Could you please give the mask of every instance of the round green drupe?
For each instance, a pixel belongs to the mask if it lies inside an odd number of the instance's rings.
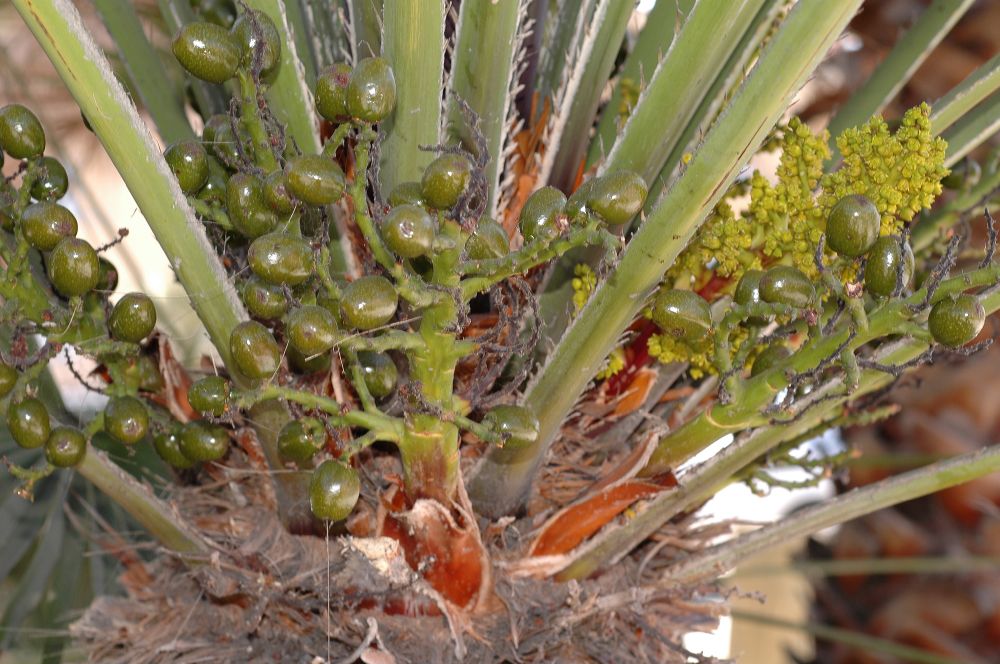
[[[571,220],[589,215],[591,211],[588,205],[589,200],[593,194],[596,178],[592,178],[582,183],[571,195],[567,201],[564,211]]]
[[[380,57],[364,58],[355,66],[351,74],[346,93],[347,108],[350,115],[363,121],[373,123],[382,121],[392,113],[396,100],[396,85],[392,69],[386,60]]]
[[[746,271],[741,277],[737,284],[733,297],[735,303],[742,306],[754,305],[762,302],[760,294],[760,282],[765,272],[758,270],[751,269]],[[765,317],[751,316],[747,320],[748,324],[756,326],[762,326],[767,324],[769,320]]]
[[[296,203],[289,192],[288,187],[288,179],[287,175],[284,171],[278,170],[268,175],[264,182],[264,196],[266,201],[272,210],[279,215],[286,217],[294,212]]]
[[[0,108],[0,148],[5,152],[16,159],[26,159],[41,156],[46,144],[44,131],[38,119],[32,111],[20,104],[10,104]]]
[[[532,411],[526,407],[513,405],[499,405],[489,410],[482,419],[482,424],[503,437],[501,447],[513,449],[520,449],[534,444],[538,439],[540,427],[539,421]]]
[[[184,425],[180,435],[179,447],[181,454],[191,462],[210,462],[222,459],[229,449],[230,439],[228,431],[223,427],[201,420],[195,420]]]
[[[189,389],[187,395],[189,404],[197,411],[203,415],[212,415],[219,418],[224,414],[230,395],[230,384],[224,377],[212,375],[202,378],[192,384]]]
[[[936,342],[949,347],[959,347],[965,345],[976,337],[982,329],[985,321],[985,311],[983,306],[975,296],[966,294],[951,297],[947,297],[937,302],[932,308],[928,318],[929,331]]]
[[[348,104],[348,87],[351,79],[352,67],[346,63],[335,63],[322,70],[317,77],[315,89],[315,102],[317,112],[325,119],[332,122],[338,122],[350,115]]]
[[[258,380],[271,378],[278,370],[281,360],[281,348],[268,328],[256,321],[244,321],[236,326],[233,330],[230,337],[230,352],[237,367],[243,374],[252,379]]]
[[[127,396],[118,396],[111,399],[106,406],[104,412],[104,427],[106,432],[115,439],[127,445],[134,445],[143,439],[148,431],[149,425],[149,413],[144,403],[135,397]]]
[[[50,419],[47,409],[41,401],[34,397],[26,397],[18,401],[9,403],[7,411],[6,423],[13,439],[20,447],[30,449],[39,448],[45,444],[50,434]]]
[[[22,212],[21,225],[21,231],[25,238],[32,247],[40,251],[51,251],[64,238],[77,236],[78,224],[77,220],[70,210],[55,202],[44,201],[31,204]]]
[[[310,463],[313,457],[322,447],[326,439],[325,429],[321,421],[314,417],[307,417],[289,422],[279,431],[277,444],[279,457],[284,461],[304,466]]]
[[[438,157],[428,165],[424,172],[421,183],[421,191],[422,197],[427,204],[437,209],[449,209],[455,206],[466,189],[472,177],[473,165],[469,158],[463,154],[447,153]]]
[[[434,218],[420,205],[404,204],[392,208],[381,224],[381,234],[387,247],[399,257],[411,259],[428,254],[432,250],[437,228],[437,224]]]
[[[778,265],[767,270],[760,281],[760,296],[766,302],[776,304],[783,304],[799,308],[803,308],[811,304],[816,295],[813,283],[799,270],[793,266],[783,265]]]
[[[882,297],[889,297],[895,292],[897,284],[897,276],[901,277],[901,286],[905,287],[911,280],[914,269],[914,255],[908,241],[903,247],[899,236],[885,236],[878,239],[868,252],[864,275],[865,287],[869,293]],[[898,273],[902,263],[902,273]]]
[[[154,448],[160,457],[167,463],[174,468],[183,470],[194,467],[195,462],[184,455],[180,448],[181,439],[181,435],[179,431],[172,430],[162,432],[156,435],[153,440]]]
[[[418,205],[423,205],[424,201],[422,195],[422,186],[420,182],[411,181],[398,184],[390,193],[388,197],[388,204],[392,207],[409,204]]]
[[[19,375],[16,369],[0,359],[0,399],[4,398],[12,391],[16,384]]]
[[[100,263],[96,252],[90,244],[79,238],[64,238],[54,248],[48,258],[48,277],[54,288],[65,297],[70,297],[82,295],[90,291],[98,284],[100,276]]]
[[[253,274],[244,283],[241,290],[242,299],[247,309],[252,316],[264,320],[271,320],[281,318],[288,310],[289,302],[286,294],[282,286],[268,282]]]
[[[509,239],[502,225],[489,217],[481,217],[476,228],[467,241],[465,249],[467,258],[471,260],[486,260],[500,258],[507,255],[509,251]]]
[[[286,335],[291,346],[307,357],[326,352],[336,344],[340,337],[336,320],[333,314],[326,308],[316,305],[306,305],[297,308],[290,313],[286,322]]]
[[[207,182],[209,175],[209,164],[207,151],[199,140],[191,138],[178,141],[170,145],[164,152],[164,158],[170,169],[177,179],[181,189],[186,194],[196,194]]]
[[[248,261],[253,273],[270,283],[294,286],[304,282],[312,275],[314,266],[313,250],[309,243],[300,237],[278,233],[270,233],[253,240],[248,251]]]
[[[248,69],[259,64],[261,80],[269,84],[277,78],[281,62],[281,37],[274,22],[265,12],[249,9],[240,15],[231,28],[231,32],[242,53],[242,62]]]
[[[38,201],[53,201],[62,198],[68,190],[69,184],[68,175],[63,165],[56,158],[45,156],[40,160],[38,176],[31,188],[31,195]]]
[[[345,519],[351,512],[357,503],[360,495],[360,482],[357,472],[349,466],[337,460],[326,460],[313,471],[310,487],[310,506],[313,513],[318,519],[329,521],[339,521]]]
[[[50,464],[58,468],[67,468],[76,466],[83,460],[87,450],[87,441],[82,431],[73,427],[61,426],[52,430],[45,444],[45,457]]]
[[[395,363],[387,353],[367,351],[359,351],[357,355],[358,362],[364,376],[365,385],[372,396],[379,399],[389,396],[395,389],[398,379],[398,370]]]
[[[225,28],[206,22],[195,22],[182,27],[173,40],[172,49],[174,55],[183,68],[197,78],[211,83],[220,84],[232,79],[240,62],[241,52],[239,43]]]
[[[226,197],[230,220],[237,231],[247,238],[254,239],[273,231],[280,221],[266,201],[263,182],[255,175],[248,173],[237,173],[230,177],[227,184]]]
[[[666,289],[657,293],[653,303],[651,317],[653,321],[664,333],[687,342],[697,342],[704,338],[712,328],[711,312],[707,301],[695,292],[681,289]]]
[[[341,198],[345,190],[345,178],[340,166],[331,159],[321,155],[302,155],[289,160],[287,168],[287,189],[292,196],[308,205],[319,206],[332,204]]]
[[[843,197],[834,205],[827,219],[826,235],[829,248],[842,256],[857,257],[866,253],[878,237],[881,226],[880,214],[874,204],[865,196],[855,194]]]
[[[349,328],[361,330],[370,330],[384,325],[394,318],[398,303],[398,295],[392,283],[384,277],[377,275],[368,275],[357,279],[346,286],[342,291],[341,308],[342,319]]]
[[[620,170],[595,178],[587,200],[587,206],[604,220],[608,225],[619,226],[630,221],[641,211],[648,192],[648,188],[643,178],[633,171]]]
[[[554,187],[547,186],[533,192],[526,200],[520,212],[519,219],[519,229],[526,243],[541,241],[548,241],[558,236],[561,232],[559,217],[567,202],[566,196],[559,190]]]
[[[148,296],[140,292],[132,292],[124,295],[114,306],[108,320],[108,327],[113,337],[122,341],[137,343],[149,336],[155,327],[157,318],[155,306]]]

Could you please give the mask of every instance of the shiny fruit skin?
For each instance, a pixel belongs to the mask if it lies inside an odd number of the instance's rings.
[[[392,207],[409,204],[418,205],[423,205],[424,201],[422,195],[422,186],[420,182],[411,181],[398,184],[390,193],[387,202]]]
[[[317,77],[315,92],[316,111],[326,120],[336,122],[350,115],[347,99],[348,95],[347,91],[351,78],[352,70],[351,66],[345,63],[335,63],[322,70]]]
[[[322,353],[318,355],[305,356],[289,344],[286,355],[293,371],[299,374],[305,375],[314,374],[320,372],[326,372],[330,369],[331,363],[331,357],[330,353]]]
[[[900,240],[899,236],[885,236],[878,239],[869,251],[864,273],[865,289],[871,294],[883,297],[889,297],[894,293],[897,285],[897,271],[900,263],[901,253]],[[908,241],[903,252],[903,261],[902,286],[905,287],[911,280],[914,269],[914,255]]]
[[[286,335],[290,344],[303,355],[307,357],[320,354],[327,351],[335,345],[340,337],[336,320],[333,314],[325,308],[317,305],[305,305],[294,310],[290,313],[286,322]]]
[[[0,148],[14,159],[25,159],[41,156],[46,144],[44,131],[38,119],[32,111],[20,104],[10,104],[0,108]]]
[[[428,254],[432,249],[437,228],[436,220],[421,206],[410,204],[393,207],[383,221],[381,227],[381,235],[387,247],[394,253],[403,258],[411,259]]]
[[[983,306],[976,297],[968,294],[961,294],[957,296],[947,297],[937,302],[932,308],[928,318],[929,331],[936,342],[949,347],[961,347],[976,337],[982,329],[985,321],[985,311]]]
[[[561,231],[558,218],[567,202],[565,195],[555,187],[547,186],[533,192],[526,200],[519,215],[519,229],[526,243],[550,240],[558,236]]]
[[[224,166],[239,163],[240,155],[236,146],[231,121],[228,115],[222,114],[216,114],[206,120],[202,133],[202,142],[218,159]],[[249,136],[241,136],[243,145],[248,145]]]
[[[473,165],[469,158],[462,154],[447,153],[438,157],[427,166],[421,179],[421,191],[423,199],[432,207],[438,209],[449,209],[455,206],[466,189],[472,177]]]
[[[227,29],[231,27],[237,18],[236,5],[230,0],[200,0],[192,3],[193,8],[196,9],[199,16],[212,23]]]
[[[751,369],[750,376],[755,377],[767,371],[791,356],[791,352],[786,345],[780,342],[774,342],[764,348],[755,359]]]
[[[287,186],[288,182],[286,172],[278,170],[273,172],[265,178],[263,187],[264,197],[270,209],[279,215],[284,216],[291,215],[294,211],[297,204],[290,194]]]
[[[811,281],[799,270],[793,266],[783,265],[778,265],[767,270],[760,281],[760,294],[762,299],[768,303],[789,305],[798,308],[803,308],[809,305],[815,297],[815,288]]]
[[[251,315],[262,320],[272,320],[280,318],[286,313],[289,307],[289,301],[282,287],[268,282],[255,275],[251,276],[244,284],[241,291],[244,304]]]
[[[465,250],[467,258],[471,260],[486,260],[504,257],[509,253],[509,240],[506,232],[501,224],[489,217],[483,217],[479,221],[476,229],[466,243]]]
[[[313,513],[318,519],[329,521],[339,521],[344,519],[353,511],[360,495],[360,482],[357,472],[349,466],[337,460],[326,460],[313,471],[310,486],[310,506]]]
[[[382,399],[393,393],[398,380],[398,370],[393,360],[387,353],[367,351],[359,351],[357,355],[358,362],[363,374],[366,387],[371,395],[377,399]]]
[[[230,393],[230,384],[226,379],[220,376],[207,376],[193,383],[189,389],[187,395],[189,404],[197,411],[203,415],[212,415],[220,418],[225,412]]]
[[[254,321],[244,321],[236,326],[233,330],[230,337],[230,351],[238,369],[249,378],[257,380],[270,378],[276,373],[280,365],[281,357],[281,349],[271,332],[261,323]]]
[[[108,320],[108,327],[113,337],[119,340],[134,343],[138,343],[150,335],[155,327],[157,318],[155,306],[148,296],[140,292],[132,292],[124,295],[114,306]]]
[[[140,400],[130,396],[120,396],[111,398],[104,410],[104,428],[109,435],[126,445],[132,445],[142,440],[145,436],[149,427],[149,414],[147,408]]]
[[[164,152],[164,158],[168,166],[176,178],[182,191],[186,194],[196,194],[207,182],[209,175],[209,164],[207,151],[200,141],[196,139],[183,139],[170,145]]]
[[[184,457],[193,462],[207,462],[216,461],[223,458],[229,449],[230,441],[228,431],[223,427],[201,420],[185,423],[180,435],[179,448]]]
[[[13,367],[0,360],[0,399],[6,397],[13,389],[16,384],[18,376],[17,370]]]
[[[833,251],[843,256],[856,257],[863,255],[869,250],[878,237],[881,226],[881,216],[874,204],[865,196],[855,194],[843,197],[833,206],[827,220],[826,232],[827,246]]]
[[[21,231],[24,237],[32,247],[40,251],[51,251],[64,238],[77,236],[78,224],[77,220],[70,210],[55,202],[38,202],[30,205],[22,212],[21,225]]]
[[[42,402],[34,397],[26,397],[17,402],[12,402],[8,405],[6,423],[13,439],[19,446],[28,449],[39,448],[45,444],[50,434],[50,419],[47,410]]]
[[[256,176],[249,173],[236,173],[229,178],[226,190],[226,198],[230,221],[242,235],[251,240],[272,232],[280,220],[267,203],[264,192],[264,183]]]
[[[117,268],[107,258],[99,257],[99,277],[96,289],[109,293],[114,291],[117,287],[119,278]]]
[[[571,195],[567,201],[564,210],[567,215],[571,219],[588,215],[590,212],[588,205],[588,201],[592,195],[594,189],[596,177],[582,183]]]
[[[278,435],[277,446],[279,456],[283,461],[303,465],[307,465],[318,450],[323,446],[326,438],[325,429],[321,421],[313,417],[307,417],[301,419],[288,422],[281,430]]]
[[[301,238],[281,233],[270,233],[254,240],[248,251],[248,261],[252,272],[269,283],[294,286],[304,282],[312,275],[314,264],[313,250],[309,244]]]
[[[707,301],[693,291],[680,289],[666,289],[657,293],[652,306],[652,320],[664,333],[687,342],[697,342],[704,338],[712,327],[711,312]]]
[[[58,468],[67,468],[77,466],[85,456],[87,449],[87,442],[83,433],[77,428],[62,426],[52,430],[45,444],[45,455],[47,462]]]
[[[320,155],[301,155],[290,160],[287,167],[287,190],[292,196],[308,205],[320,206],[332,204],[341,198],[345,190],[345,178],[340,166],[331,159]]]
[[[735,303],[741,306],[746,306],[756,304],[762,302],[760,294],[760,281],[764,274],[762,270],[755,270],[751,269],[744,272],[737,284],[733,297]],[[747,319],[748,324],[756,326],[762,326],[768,324],[768,318],[752,316]]]
[[[181,440],[181,434],[177,431],[166,431],[158,434],[154,437],[153,442],[154,448],[161,459],[174,468],[183,470],[195,467],[195,462],[185,456],[181,450],[180,444]]]
[[[619,226],[628,222],[640,213],[649,190],[646,183],[637,173],[626,170],[620,170],[595,178],[587,202],[588,207],[605,221],[609,226]]]
[[[57,159],[47,156],[43,156],[40,163],[40,171],[38,177],[32,185],[31,190],[32,197],[40,201],[53,201],[62,198],[68,190],[69,184],[68,175],[64,167]]]
[[[273,83],[278,74],[281,62],[281,40],[277,27],[271,18],[265,13],[261,11],[250,9],[241,14],[231,28],[231,33],[242,52],[242,62],[248,68],[252,66],[255,58],[255,51],[260,50],[261,54],[259,62],[261,67],[260,74],[262,80],[268,84]]]
[[[209,157],[209,172],[207,180],[197,194],[197,199],[210,203],[224,203],[226,199],[226,192],[228,180],[228,174],[225,169],[215,157]]]
[[[489,410],[482,419],[482,424],[504,437],[500,446],[506,449],[520,449],[530,446],[538,440],[540,425],[538,419],[531,410],[522,406],[510,405],[499,405]]]
[[[396,100],[396,86],[393,72],[387,61],[379,56],[361,60],[352,71],[346,92],[348,113],[352,116],[366,122],[376,123],[382,121],[392,113]]]
[[[100,278],[100,264],[96,252],[90,244],[78,238],[64,238],[53,248],[48,261],[48,276],[54,288],[66,298],[85,294],[96,286]]]
[[[182,27],[173,40],[172,52],[183,68],[197,78],[212,83],[221,84],[234,77],[241,58],[240,46],[227,29],[208,22],[195,22]]]
[[[398,303],[398,295],[392,283],[384,277],[377,275],[370,275],[359,278],[349,284],[342,290],[341,313],[344,323],[352,329],[369,330],[382,326],[389,322],[395,314]]]

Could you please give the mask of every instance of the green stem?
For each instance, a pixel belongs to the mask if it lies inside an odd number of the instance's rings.
[[[736,576],[741,578],[796,573],[811,577],[855,575],[942,574],[977,574],[985,572],[1000,572],[1000,558],[994,557],[957,555],[945,557],[918,557],[804,560],[791,561],[777,566],[748,566],[740,567]]]
[[[246,130],[252,143],[255,163],[263,168],[266,174],[277,170],[278,163],[272,148],[258,102],[258,88],[249,72],[241,68],[237,73],[241,99],[239,121]]]
[[[1000,53],[979,67],[943,97],[934,103],[930,118],[932,130],[935,135],[939,135],[967,113],[978,104],[1000,88]]]

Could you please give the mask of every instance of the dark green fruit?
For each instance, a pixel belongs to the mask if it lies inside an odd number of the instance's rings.
[[[483,416],[482,424],[504,437],[501,446],[505,448],[520,449],[534,444],[538,439],[540,425],[537,418],[531,410],[522,406],[506,405],[501,405],[493,408]]]
[[[779,265],[768,269],[760,281],[760,296],[766,303],[783,304],[799,308],[807,307],[815,297],[815,289],[811,281],[799,270],[793,266]]]
[[[241,52],[239,42],[224,28],[208,22],[197,22],[183,26],[174,39],[172,49],[174,55],[182,66],[195,77],[211,83],[221,84],[233,77],[240,62]]]
[[[364,376],[364,380],[370,394],[375,398],[379,399],[389,396],[395,388],[398,378],[398,369],[390,356],[385,353],[366,351],[359,351],[357,356],[358,362]]]
[[[192,2],[193,7],[201,18],[227,29],[231,27],[237,18],[236,5],[230,0],[197,0],[197,2]]]
[[[787,346],[781,342],[774,342],[767,346],[759,353],[754,362],[751,369],[750,377],[755,377],[767,371],[790,357],[791,353]]]
[[[381,234],[387,247],[399,257],[411,259],[428,254],[432,249],[437,227],[435,219],[420,205],[404,204],[391,209],[383,221],[381,227]]]
[[[99,277],[97,286],[95,288],[100,291],[109,293],[115,290],[118,284],[119,277],[117,269],[113,263],[102,257],[99,257]]]
[[[61,426],[52,430],[45,444],[45,456],[48,463],[58,468],[67,468],[77,466],[85,456],[87,449],[87,443],[86,438],[80,430],[72,427]]]
[[[68,174],[63,166],[56,158],[45,156],[41,159],[38,176],[31,188],[31,195],[37,200],[58,200],[66,194],[69,185]]]
[[[271,173],[264,181],[264,193],[265,199],[270,208],[276,213],[284,217],[291,214],[295,209],[295,202],[289,192],[287,184],[288,182],[286,172],[278,170]]]
[[[225,203],[228,180],[228,174],[223,166],[213,157],[209,157],[209,173],[206,182],[198,192],[197,199],[210,203]]]
[[[205,185],[209,176],[209,166],[208,155],[202,143],[195,139],[183,139],[172,144],[165,150],[164,157],[168,166],[177,179],[181,189],[186,194],[195,194]]]
[[[120,396],[110,399],[104,411],[104,427],[106,432],[117,440],[127,445],[132,445],[143,439],[148,431],[149,423],[149,413],[143,402],[136,398],[129,396]]]
[[[588,207],[602,218],[608,225],[617,226],[627,223],[641,211],[648,192],[648,188],[642,177],[631,171],[624,170],[612,172],[594,179],[587,201]]]
[[[485,260],[503,257],[509,252],[509,240],[503,226],[491,218],[483,216],[479,221],[476,229],[467,241],[465,249],[467,258],[471,260]]]
[[[237,148],[235,135],[234,135],[230,118],[224,114],[218,114],[210,117],[205,123],[202,134],[202,143],[224,164],[229,165],[238,164],[240,160],[240,153]],[[241,143],[247,150],[250,146],[249,137],[241,125],[239,127]]]
[[[323,446],[326,438],[325,429],[321,421],[313,417],[308,417],[288,422],[281,430],[278,435],[278,454],[283,461],[298,464],[308,464],[317,451]]]
[[[100,278],[100,264],[96,252],[90,244],[83,240],[75,238],[64,238],[53,248],[48,261],[48,277],[54,288],[65,297],[69,297],[82,295],[93,289],[98,283]]]
[[[353,70],[347,63],[335,63],[321,71],[317,77],[315,91],[315,100],[317,112],[328,121],[335,122],[349,115],[347,99],[347,92]]]
[[[929,330],[934,340],[943,345],[951,347],[958,347],[964,345],[976,337],[982,329],[985,321],[985,312],[984,308],[977,298],[968,294],[959,295],[942,299],[933,306],[928,318]]]
[[[267,379],[272,377],[277,371],[280,365],[281,357],[281,349],[270,331],[261,323],[254,321],[245,321],[236,326],[231,333],[230,342],[230,350],[237,367],[243,374],[252,379]]]
[[[266,201],[263,182],[255,175],[248,173],[238,173],[231,176],[227,184],[226,197],[230,220],[237,231],[248,238],[253,239],[271,232],[278,225],[279,219]]]
[[[32,247],[41,251],[51,251],[64,238],[76,236],[78,229],[77,220],[70,210],[57,203],[51,202],[38,202],[30,205],[23,212],[21,222],[21,230],[24,237]]]
[[[764,274],[762,270],[748,270],[743,275],[737,284],[733,297],[735,303],[742,306],[757,304],[761,302],[760,289],[760,281]],[[747,319],[748,324],[756,326],[762,326],[767,324],[768,319],[763,317],[752,316]]]
[[[37,117],[28,109],[24,106],[19,104],[10,104],[0,108],[0,147],[5,152],[16,159],[24,159],[41,156],[44,151],[46,142],[43,129]]]
[[[389,195],[388,200],[389,205],[393,207],[409,204],[420,205],[424,203],[422,195],[422,184],[414,181],[401,183],[395,187]]]
[[[395,314],[398,302],[398,295],[392,283],[384,277],[376,275],[368,275],[360,278],[348,284],[342,291],[341,312],[344,323],[351,328],[361,330],[370,330],[384,325],[390,321]]]
[[[317,305],[307,305],[295,309],[289,316],[286,322],[286,335],[291,346],[307,357],[325,352],[334,346],[340,337],[336,320],[333,314],[325,308]]]
[[[354,68],[351,74],[347,89],[347,108],[350,115],[363,121],[373,123],[382,121],[392,113],[396,99],[396,87],[393,71],[385,59],[378,57],[362,59]]]
[[[48,412],[43,403],[38,399],[33,397],[27,397],[18,402],[11,402],[8,406],[6,423],[13,439],[21,447],[31,449],[38,448],[45,444],[50,434],[50,421]]]
[[[277,27],[271,18],[264,12],[250,9],[244,12],[233,25],[231,31],[242,51],[242,61],[245,66],[251,67],[255,61],[260,63],[260,78],[267,83],[273,83],[278,74],[281,60],[281,40]],[[259,60],[255,55],[255,51],[260,51]]]
[[[687,342],[695,342],[705,338],[712,326],[711,313],[708,303],[698,294],[690,290],[668,289],[659,291],[654,300],[651,317],[654,322],[664,333]]]
[[[526,243],[551,240],[559,235],[561,231],[558,218],[567,202],[565,195],[555,187],[547,186],[532,193],[524,203],[519,216],[519,229]]]
[[[455,206],[466,189],[472,177],[473,165],[469,158],[462,154],[448,153],[438,157],[428,165],[424,172],[421,183],[421,191],[423,199],[431,206],[438,209],[449,209]]]
[[[287,167],[287,189],[292,196],[309,205],[320,206],[332,204],[341,198],[345,190],[345,178],[340,166],[330,159],[321,155],[301,155],[290,160]]]
[[[153,442],[155,450],[162,459],[171,466],[178,469],[188,469],[194,467],[195,462],[185,456],[181,450],[181,435],[176,431],[165,431],[155,436]]]
[[[833,207],[827,220],[826,235],[829,248],[839,254],[848,257],[857,257],[866,253],[878,237],[881,226],[881,217],[876,207],[867,197],[855,194],[843,197]]]
[[[222,416],[225,412],[230,393],[230,384],[226,379],[220,376],[207,376],[193,383],[189,389],[187,395],[189,404],[197,411],[204,415]]]
[[[564,209],[566,214],[571,218],[577,217],[589,214],[590,210],[588,206],[588,201],[592,195],[595,183],[595,179],[591,179],[582,183],[572,195],[570,196]]]
[[[969,189],[977,184],[981,175],[981,167],[977,161],[967,156],[966,156],[953,166],[949,174],[941,182],[944,187],[949,189],[956,190]]]
[[[357,503],[360,493],[360,482],[356,471],[342,462],[334,460],[326,460],[313,471],[310,487],[310,506],[313,513],[319,520],[338,521],[345,519],[351,512]]]
[[[6,397],[13,389],[16,384],[18,376],[17,370],[13,367],[0,360],[0,399]]]
[[[155,326],[157,318],[155,306],[148,296],[140,292],[132,292],[124,295],[115,305],[108,320],[108,327],[113,337],[122,341],[137,343],[141,341],[151,334]]]
[[[899,236],[883,236],[876,241],[868,253],[864,276],[866,290],[874,295],[885,297],[891,296],[897,287],[897,272],[901,262],[903,263],[902,278],[903,288],[909,283],[914,271],[914,255],[908,241],[902,249]]]
[[[312,275],[314,264],[313,251],[310,245],[302,238],[280,233],[271,233],[255,239],[248,249],[248,261],[252,271],[267,282],[274,284],[297,285],[305,281]]]
[[[284,290],[281,286],[267,282],[256,275],[252,275],[244,284],[242,290],[242,299],[250,314],[258,319],[271,320],[282,317],[288,309],[289,302]]]
[[[230,442],[228,431],[223,427],[201,420],[197,420],[185,424],[180,436],[179,447],[182,455],[192,462],[208,462],[220,460],[226,455]]]
[[[330,353],[325,353],[307,356],[301,353],[293,347],[289,346],[286,353],[290,365],[295,372],[301,374],[314,374],[320,372],[325,372],[329,370],[331,365],[331,357]]]

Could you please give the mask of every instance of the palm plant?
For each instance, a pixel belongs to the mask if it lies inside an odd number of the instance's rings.
[[[785,458],[804,440],[830,427],[879,418],[875,400],[902,372],[941,353],[972,353],[986,314],[1000,307],[992,218],[986,250],[970,262],[955,221],[988,203],[1000,180],[996,158],[938,202],[948,170],[997,131],[1000,60],[991,60],[933,106],[912,108],[893,132],[877,114],[972,1],[935,1],[861,91],[818,133],[785,113],[862,2],[659,0],[632,42],[625,38],[636,6],[616,1],[395,2],[298,0],[160,0],[159,9],[177,61],[164,66],[130,5],[95,0],[135,96],[145,106],[166,149],[159,146],[69,0],[13,0],[129,187],[219,354],[221,366],[206,375],[181,367],[155,327],[156,307],[140,292],[113,298],[111,272],[56,202],[65,192],[34,115],[18,104],[0,109],[0,145],[20,166],[3,190],[4,347],[2,399],[12,440],[46,454],[40,463],[21,451],[9,464],[23,496],[50,486],[56,466],[71,466],[158,541],[157,556],[128,559],[123,598],[98,597],[71,630],[101,660],[318,658],[344,660],[684,660],[680,634],[711,623],[725,602],[704,603],[718,576],[763,547],[1000,469],[997,450],[960,455],[862,488],[739,538],[709,547],[720,526],[696,524],[690,514],[723,486],[758,473],[768,453]],[[65,426],[44,370],[66,344],[100,362],[108,406],[79,429]],[[110,444],[134,447],[147,437],[172,470],[167,488],[154,493],[101,451]],[[777,182],[743,172],[755,152],[781,151]],[[736,437],[726,449],[696,466],[684,463],[727,435]]]

